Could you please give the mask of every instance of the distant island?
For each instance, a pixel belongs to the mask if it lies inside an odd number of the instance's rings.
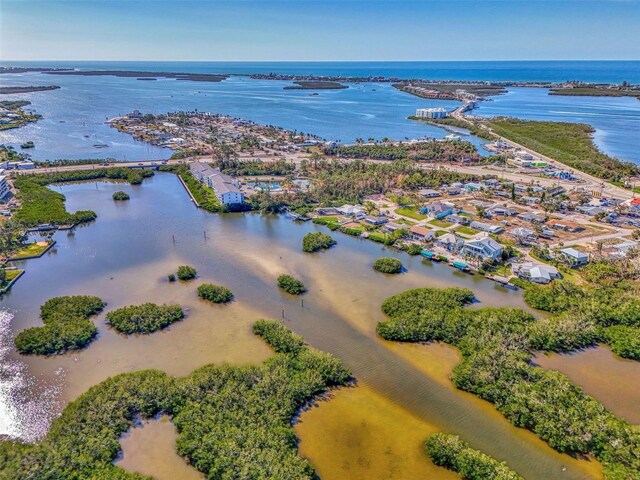
[[[31,86],[21,87],[17,86],[13,87],[0,87],[0,94],[17,94],[44,91],[60,89],[60,87],[55,85],[51,85],[47,86]]]
[[[123,70],[89,70],[85,71],[77,70],[51,70],[42,72],[46,74],[63,75],[99,76],[133,77],[139,79],[147,79],[151,80],[159,78],[173,78],[177,80],[182,80],[208,82],[219,82],[228,78],[228,75],[220,74],[186,73],[160,72],[131,71]]]
[[[291,85],[283,87],[284,90],[329,90],[344,89],[348,88],[347,86],[342,84],[338,82],[330,81],[293,81],[294,85]]]
[[[550,95],[572,96],[592,96],[615,97],[623,97],[625,96],[634,97],[640,100],[640,86],[635,86],[631,87],[604,85],[602,86],[582,86],[574,87],[552,88],[549,92]]]

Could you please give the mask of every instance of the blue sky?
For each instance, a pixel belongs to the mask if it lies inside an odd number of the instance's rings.
[[[468,0],[445,0],[397,1],[370,0],[314,1],[117,0],[0,0],[0,60],[173,60],[268,61],[443,60],[616,59],[640,59],[640,0]]]

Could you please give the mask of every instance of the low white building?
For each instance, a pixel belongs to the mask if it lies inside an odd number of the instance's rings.
[[[446,109],[442,108],[420,108],[416,110],[416,117],[423,118],[432,118],[430,119],[446,118],[447,114]]]
[[[218,200],[224,205],[242,204],[244,201],[244,195],[238,188],[232,177],[221,173],[219,169],[212,167],[208,164],[200,162],[195,162],[190,165],[190,170],[194,177],[205,184],[213,190]]]

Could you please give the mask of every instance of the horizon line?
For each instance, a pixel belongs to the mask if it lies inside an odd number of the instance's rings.
[[[144,60],[138,59],[0,59],[0,62],[10,62],[14,63],[19,62],[162,62],[185,63],[195,63],[199,62],[206,63],[446,63],[469,62],[576,62],[640,62],[640,58],[636,59],[498,59],[494,60],[488,59],[424,60],[186,60],[164,59],[148,59]]]

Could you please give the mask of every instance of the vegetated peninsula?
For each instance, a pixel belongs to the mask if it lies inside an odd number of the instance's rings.
[[[640,100],[640,85],[629,85],[625,84],[619,85],[602,85],[580,84],[575,84],[556,88],[552,88],[548,91],[550,95],[572,96],[592,96],[615,97],[626,97],[624,96],[634,97]]]
[[[24,100],[16,100],[12,101],[9,100],[5,101],[0,101],[0,130],[4,130],[21,127],[29,123],[38,121],[41,117],[40,115],[23,110],[23,108],[31,104],[31,102]]]
[[[24,87],[16,86],[4,87],[0,87],[0,94],[16,94],[36,92],[54,90],[62,88],[55,85],[49,85],[47,86],[28,86]]]
[[[624,178],[639,174],[640,170],[637,165],[614,158],[601,152],[593,143],[592,136],[595,130],[590,125],[577,123],[523,120],[515,118],[499,117],[482,122],[495,134],[504,137],[532,150],[578,170],[605,180],[620,181]]]
[[[291,85],[283,87],[284,90],[328,90],[345,89],[349,87],[338,82],[328,81],[293,81],[294,85]]]
[[[150,418],[162,412],[171,416],[179,432],[176,444],[178,453],[208,478],[265,478],[308,479],[315,478],[315,471],[310,462],[297,454],[297,444],[291,420],[308,401],[328,388],[345,384],[351,375],[340,361],[328,354],[307,346],[300,337],[292,333],[278,321],[259,320],[252,330],[274,349],[275,355],[261,365],[251,366],[207,365],[182,378],[172,377],[158,370],[147,370],[121,374],[106,380],[91,388],[67,406],[60,417],[54,420],[46,436],[38,442],[28,444],[0,439],[0,478],[64,478],[141,479],[141,475],[127,472],[113,463],[120,453],[119,437],[133,426],[138,418]]]
[[[44,71],[45,74],[62,75],[97,76],[106,76],[125,77],[141,79],[149,79],[166,78],[180,80],[207,82],[219,82],[228,78],[228,75],[218,74],[188,73],[158,72],[135,71],[121,70],[53,70],[49,71]]]

